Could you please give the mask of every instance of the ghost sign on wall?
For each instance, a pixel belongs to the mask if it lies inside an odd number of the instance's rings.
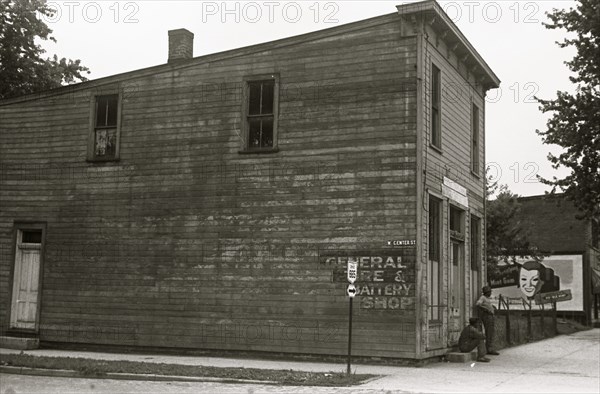
[[[320,254],[320,264],[332,269],[332,281],[348,283],[348,275],[347,268],[349,263],[356,263],[356,294],[361,309],[405,310],[414,309],[415,301],[415,247],[410,247],[401,249],[376,251],[325,251]]]

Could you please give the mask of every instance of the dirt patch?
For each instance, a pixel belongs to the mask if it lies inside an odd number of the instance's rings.
[[[172,364],[108,360],[97,360],[82,358],[37,356],[22,354],[5,354],[0,357],[0,365],[34,368],[70,370],[78,371],[82,376],[91,377],[101,377],[109,373],[124,373],[203,377],[210,377],[228,379],[239,379],[269,381],[284,385],[333,386],[352,386],[363,382],[376,376],[375,375],[359,374],[347,374],[336,372],[322,373],[287,370],[275,370],[251,368],[224,368],[204,366],[196,366]]]
[[[560,317],[557,321],[557,333],[560,335],[567,335],[572,334],[576,332],[590,329],[591,328],[575,321],[566,319],[560,319]]]

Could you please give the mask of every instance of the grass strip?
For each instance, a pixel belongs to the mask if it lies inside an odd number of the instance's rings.
[[[329,386],[352,386],[376,376],[365,374],[348,374],[337,372],[324,373],[320,372],[308,372],[289,370],[278,370],[251,368],[229,368],[158,363],[138,362],[119,360],[100,360],[81,358],[37,356],[25,354],[2,354],[0,358],[0,365],[34,368],[74,370],[87,377],[101,377],[109,373],[123,373],[169,375],[199,377],[210,377],[230,379],[241,379],[271,381],[284,385]]]

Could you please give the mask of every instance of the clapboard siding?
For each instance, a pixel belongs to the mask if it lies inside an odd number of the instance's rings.
[[[473,273],[470,268],[471,251],[470,240],[471,235],[470,218],[474,216],[481,219],[479,236],[480,256],[484,256],[484,245],[485,213],[484,209],[485,187],[484,168],[485,132],[484,125],[485,107],[484,103],[485,90],[479,85],[457,54],[449,50],[445,42],[437,36],[430,26],[424,25],[428,37],[422,40],[423,98],[422,102],[423,128],[421,151],[424,173],[421,194],[424,206],[428,205],[428,194],[443,199],[442,210],[442,247],[441,252],[442,268],[441,281],[442,305],[449,305],[449,268],[450,254],[449,211],[452,205],[464,210],[465,237],[464,248],[465,274],[463,279],[466,295],[466,319],[473,309],[471,293],[480,293],[480,289],[472,289],[470,280]],[[441,151],[430,147],[431,133],[431,77],[432,63],[440,69],[442,93],[441,98],[441,126],[442,146]],[[428,297],[430,289],[428,279],[429,272],[428,263],[428,209],[417,211],[421,225],[420,239],[424,241],[422,246],[420,260],[423,271],[420,291],[421,297]],[[473,102],[479,109],[479,175],[471,172],[471,110]],[[469,207],[464,206],[444,195],[442,188],[445,176],[467,189]],[[450,312],[444,311],[441,330],[431,336],[441,332],[444,337],[440,341],[450,344],[447,332],[460,330],[463,326],[453,327],[448,317]],[[485,282],[484,263],[480,262],[479,274],[481,284]],[[421,349],[427,349],[427,333],[420,340]],[[419,313],[426,317],[427,307],[422,304]],[[421,318],[421,326],[427,326],[427,318]]]
[[[416,189],[416,38],[402,36],[397,18],[385,17],[379,25],[369,21],[336,35],[331,32],[253,52],[245,50],[189,66],[128,75],[128,80],[0,106],[0,162],[2,170],[0,244],[2,248],[0,317],[7,322],[10,257],[14,221],[31,220],[48,222],[43,279],[40,339],[49,341],[328,354],[346,353],[347,300],[343,283],[332,283],[332,267],[319,263],[319,254],[325,250],[382,250],[387,239],[415,239],[417,210]],[[416,281],[413,261],[406,277],[410,303],[397,310],[364,309],[356,298],[353,355],[415,358]],[[264,155],[240,155],[241,89],[244,76],[274,73],[280,74],[279,153]],[[91,96],[122,90],[120,161],[112,163],[86,163]]]

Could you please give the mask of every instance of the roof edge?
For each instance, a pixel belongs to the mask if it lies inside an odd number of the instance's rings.
[[[463,50],[470,54],[471,56],[485,73],[489,80],[489,87],[485,90],[499,87],[501,81],[482,57],[450,18],[435,0],[427,0],[418,2],[400,5],[396,6],[398,14],[403,16],[431,12],[444,24],[450,34],[454,36],[454,40],[462,46]]]
[[[538,200],[562,198],[564,199],[566,197],[565,193],[549,193],[547,194],[536,195],[526,196],[520,196],[516,199],[521,200]]]
[[[174,63],[166,63],[107,76],[96,79],[81,82],[10,98],[0,99],[0,107],[17,103],[29,101],[96,87],[103,86],[131,79],[142,77],[156,73],[196,66],[207,62],[223,60],[298,44],[305,41],[330,37],[343,32],[355,31],[371,27],[381,23],[393,23],[399,16],[394,12],[337,26],[301,34],[274,40],[199,56],[191,59]]]
[[[487,64],[435,0],[427,0],[397,6],[397,12],[378,16],[329,28],[266,42],[205,55],[176,63],[166,63],[77,83],[56,88],[5,99],[0,99],[0,107],[7,105],[39,99],[81,90],[103,86],[157,73],[197,66],[206,62],[217,61],[297,44],[305,41],[329,37],[344,32],[353,31],[371,27],[382,22],[390,23],[394,22],[394,17],[426,12],[433,12],[444,24],[463,46],[466,51],[475,59],[488,78],[491,88],[499,87],[500,81]]]

